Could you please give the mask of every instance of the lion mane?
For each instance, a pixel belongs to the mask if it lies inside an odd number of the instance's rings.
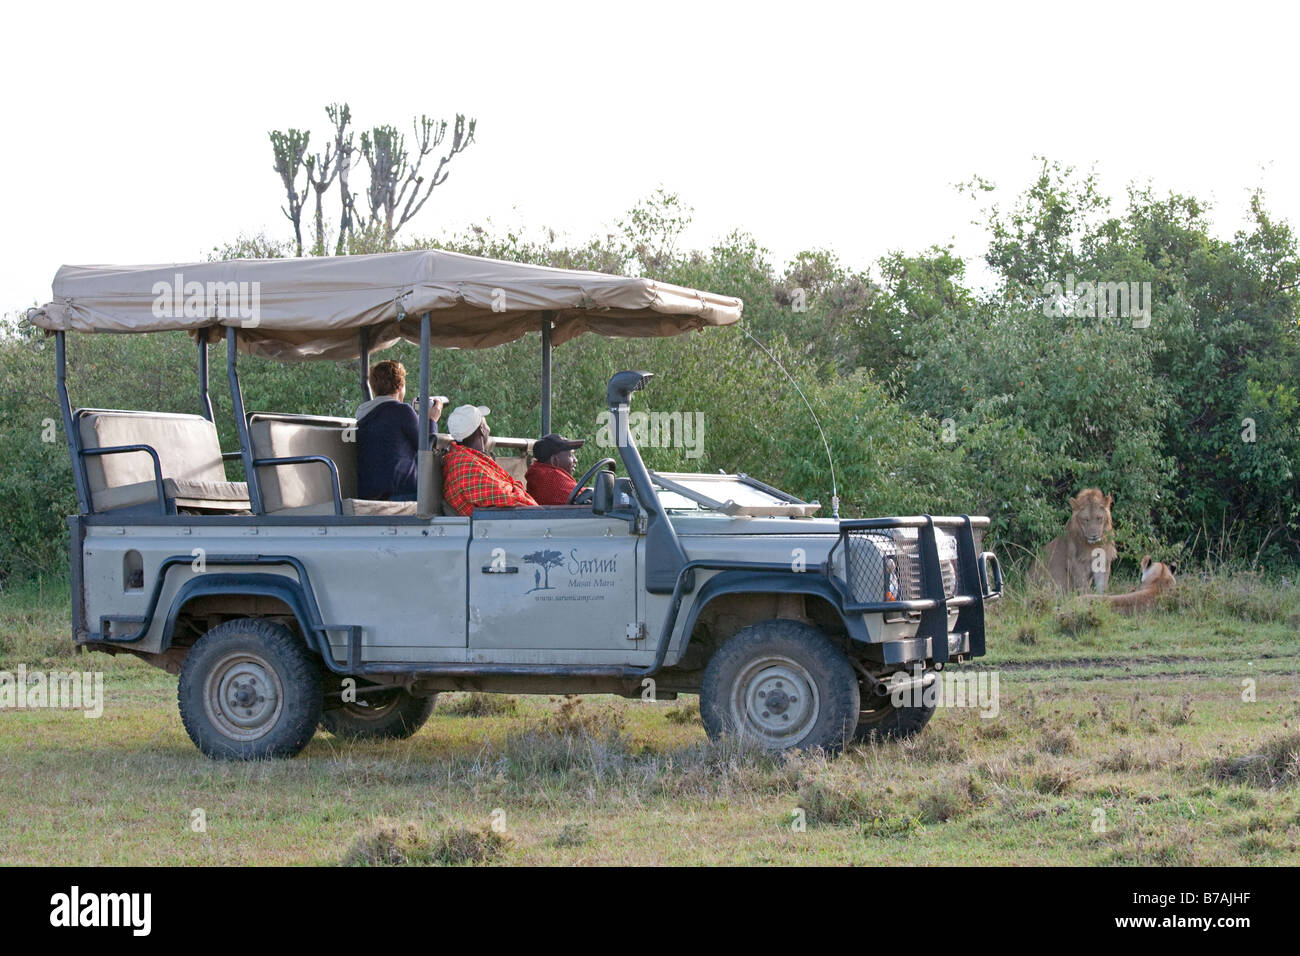
[[[1116,559],[1111,511],[1113,496],[1104,494],[1097,488],[1088,488],[1069,500],[1072,512],[1064,534],[1052,540],[1031,570],[1030,579],[1045,583],[1049,581],[1062,591],[1080,593],[1093,589],[1103,594],[1108,584],[1111,564]]]

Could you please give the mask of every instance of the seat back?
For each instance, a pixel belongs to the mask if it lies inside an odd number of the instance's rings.
[[[253,454],[256,460],[317,455],[332,459],[338,471],[341,499],[355,498],[357,487],[355,425],[304,422],[252,417],[249,434]],[[269,513],[286,509],[333,502],[333,478],[328,468],[321,462],[259,467],[257,471],[264,511]]]
[[[82,447],[89,449],[141,444],[150,446],[157,452],[163,477],[186,481],[225,482],[226,478],[217,431],[214,424],[201,416],[176,413],[93,411],[79,415],[78,428]],[[153,461],[144,451],[104,455],[84,456],[92,507],[106,490],[155,480]]]
[[[532,461],[532,450],[535,440],[531,439],[498,438],[494,436],[489,439],[489,451],[495,462],[512,477],[522,482],[525,478],[527,470]]]

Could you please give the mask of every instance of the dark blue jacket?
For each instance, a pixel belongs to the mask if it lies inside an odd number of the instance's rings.
[[[358,496],[363,499],[386,500],[399,495],[414,495],[416,491],[416,465],[419,439],[417,414],[411,405],[393,400],[381,403],[359,420],[357,428],[357,462]]]

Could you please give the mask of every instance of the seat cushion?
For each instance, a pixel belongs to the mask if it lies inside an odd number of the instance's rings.
[[[241,482],[205,482],[169,479],[164,479],[164,494],[178,507],[228,512],[250,510],[246,483]],[[95,494],[95,508],[102,511],[157,503],[156,485],[152,480],[109,488]]]
[[[173,498],[178,507],[209,508],[216,510],[248,510],[250,506],[246,482],[212,481],[198,481],[175,479],[165,479],[164,487],[168,497]]]
[[[414,516],[418,514],[416,502],[398,502],[348,498],[342,500],[343,516]],[[273,513],[277,515],[312,515],[329,516],[335,514],[333,501],[289,508],[282,508]]]

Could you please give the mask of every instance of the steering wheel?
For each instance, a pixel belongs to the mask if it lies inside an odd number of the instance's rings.
[[[601,459],[591,466],[577,482],[570,494],[567,503],[571,505],[577,503],[577,499],[582,492],[587,482],[603,467],[612,466],[610,470],[616,470],[617,464],[613,458],[606,457]]]

